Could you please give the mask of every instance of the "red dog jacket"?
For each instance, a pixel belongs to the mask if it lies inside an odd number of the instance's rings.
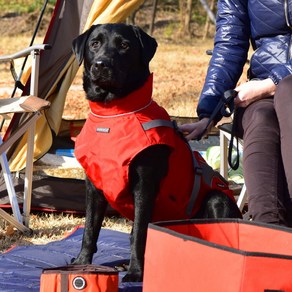
[[[107,104],[90,102],[91,112],[81,132],[77,138],[75,146],[75,156],[83,167],[87,175],[97,188],[101,189],[112,207],[128,219],[134,220],[134,207],[133,196],[129,191],[129,183],[128,176],[130,163],[136,155],[148,147],[159,144],[168,145],[172,150],[170,157],[168,174],[161,182],[159,195],[157,197],[152,221],[186,219],[193,217],[198,210],[205,195],[212,189],[217,189],[223,191],[233,198],[232,192],[228,188],[227,182],[216,172],[210,168],[198,152],[192,153],[188,144],[172,126],[169,116],[165,110],[152,100],[152,74],[144,85],[144,86],[122,99],[114,100]]]

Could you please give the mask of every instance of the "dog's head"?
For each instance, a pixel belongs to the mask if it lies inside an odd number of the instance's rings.
[[[84,60],[84,65],[83,86],[89,100],[101,102],[108,102],[116,98],[120,98],[137,89],[143,85],[150,73],[149,68],[149,63],[155,53],[157,46],[155,39],[151,37],[138,27],[124,24],[103,24],[92,26],[89,30],[82,34],[73,41],[73,50],[80,65]]]

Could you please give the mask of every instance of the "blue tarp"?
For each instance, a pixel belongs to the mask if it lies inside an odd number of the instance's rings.
[[[40,277],[43,269],[64,266],[70,264],[72,258],[76,257],[80,250],[83,232],[84,228],[78,227],[75,231],[63,240],[52,242],[45,245],[22,246],[16,247],[5,253],[0,255],[0,292],[8,292],[12,291],[17,292],[39,291],[40,285]],[[113,266],[128,262],[130,257],[129,234],[117,231],[106,229],[102,229],[98,241],[98,252],[94,255],[93,264],[100,265]],[[142,283],[119,283],[119,292],[142,292]],[[124,274],[120,272],[120,281]]]

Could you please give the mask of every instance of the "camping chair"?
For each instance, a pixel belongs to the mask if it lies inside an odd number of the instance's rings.
[[[15,131],[6,139],[3,142],[0,136],[0,160],[4,179],[9,199],[12,209],[13,216],[0,208],[0,216],[22,232],[29,231],[29,221],[31,200],[32,184],[33,159],[34,143],[34,136],[35,124],[37,120],[41,115],[41,111],[49,107],[50,103],[47,101],[36,97],[38,91],[39,63],[40,51],[48,49],[51,46],[45,45],[33,45],[23,50],[11,55],[0,56],[0,63],[8,62],[12,63],[16,59],[26,57],[30,55],[32,62],[31,71],[30,92],[29,96],[16,97],[5,99],[0,99],[0,114],[5,115],[9,113],[29,113],[25,119],[19,125],[16,131]],[[10,170],[6,153],[9,148],[21,137],[27,132],[28,133],[27,138],[27,150],[25,174],[23,205],[23,215],[21,215],[18,202],[13,184]]]

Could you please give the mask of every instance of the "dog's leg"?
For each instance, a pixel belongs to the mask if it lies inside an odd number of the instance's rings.
[[[235,202],[230,199],[227,195],[222,192],[214,190],[209,192],[208,196],[206,197],[198,214],[196,217],[203,218],[242,218],[242,215]]]
[[[92,262],[93,255],[97,250],[97,241],[102,224],[104,218],[108,203],[104,196],[102,191],[95,188],[92,182],[87,178],[86,181],[86,212],[85,227],[82,242],[82,247],[78,257],[71,263],[76,264],[91,264]]]
[[[131,237],[131,258],[128,272],[123,279],[123,282],[139,282],[143,280],[144,255],[145,251],[147,232],[148,225],[151,221],[153,213],[156,198],[159,191],[161,180],[167,175],[168,163],[168,159],[170,152],[169,147],[160,145],[161,146],[153,146],[145,150],[137,156],[130,166],[130,179],[131,177],[130,185],[134,196],[135,212],[135,217]]]

